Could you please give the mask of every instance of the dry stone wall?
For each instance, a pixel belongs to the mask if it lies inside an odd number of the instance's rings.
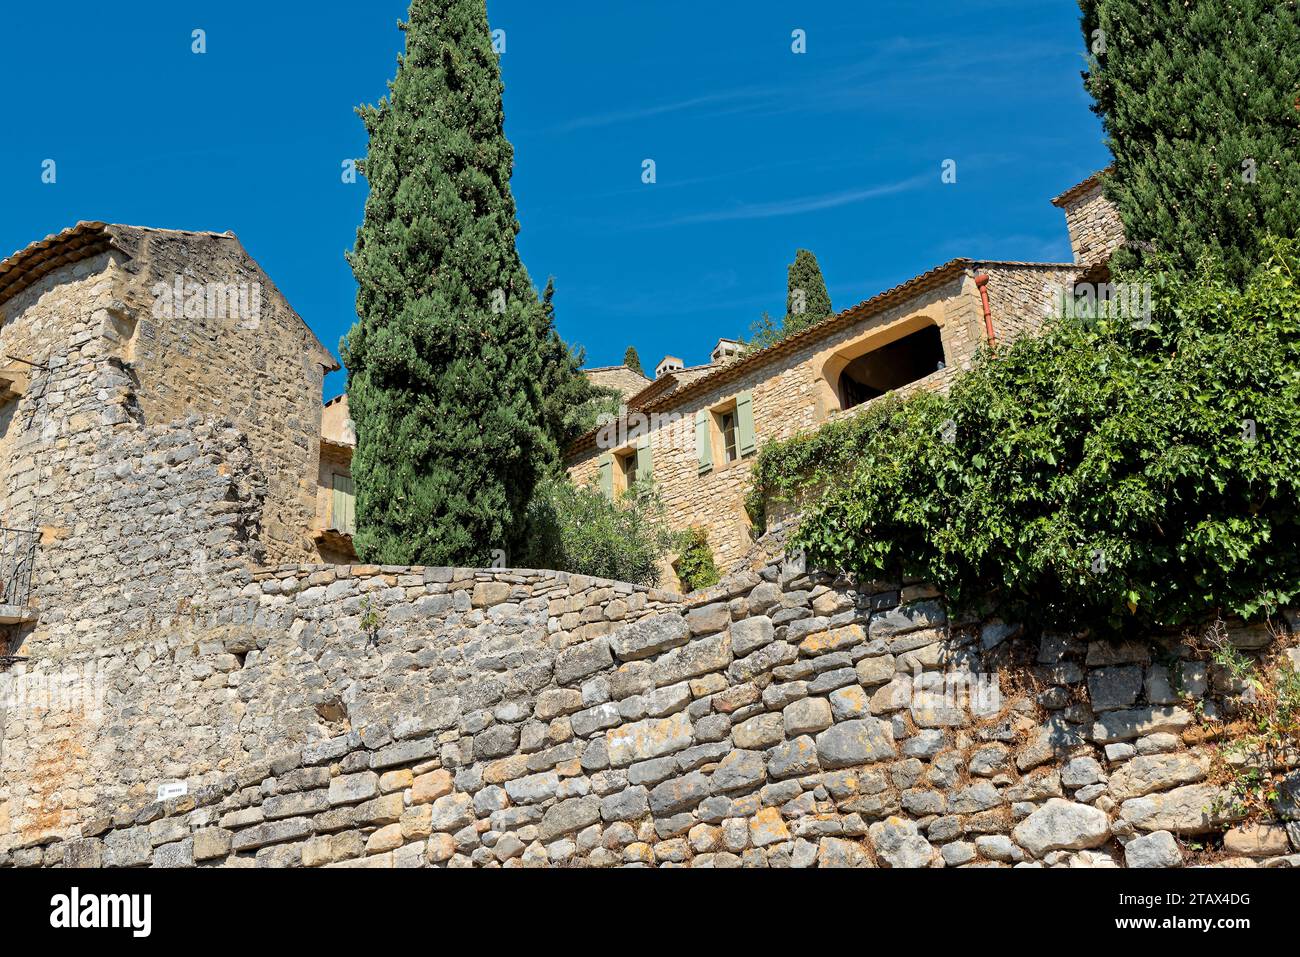
[[[1179,646],[1113,645],[1050,635],[1031,642],[1003,622],[950,621],[931,588],[874,583],[862,586],[773,563],[688,597],[554,572],[291,565],[225,572],[149,635],[112,650],[101,713],[81,715],[58,784],[33,791],[52,745],[74,721],[49,711],[4,728],[0,863],[21,866],[666,866],[733,867],[1151,866],[1180,864],[1192,854],[1185,841],[1218,833],[1234,821],[1217,807],[1216,753],[1204,728],[1230,715],[1241,688]],[[1230,830],[1225,852],[1237,864],[1296,865],[1295,825]],[[1272,653],[1263,631],[1241,628],[1234,637],[1253,654]],[[183,782],[185,793],[158,800],[158,784]],[[1300,775],[1291,775],[1289,800],[1300,798]]]

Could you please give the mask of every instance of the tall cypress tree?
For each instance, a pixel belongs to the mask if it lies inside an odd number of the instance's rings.
[[[786,337],[802,330],[831,314],[832,310],[831,301],[816,257],[809,250],[797,249],[794,262],[788,266],[787,309],[782,328],[781,337]]]
[[[553,453],[539,394],[550,325],[514,246],[518,225],[509,183],[513,153],[503,131],[502,82],[490,39],[485,0],[413,0],[404,24],[405,48],[386,99],[358,110],[371,139],[361,168],[371,186],[350,262],[358,285],[357,321],[343,345],[350,405],[359,439],[353,461],[357,490],[357,551],[363,559],[398,564],[484,564],[497,547],[514,554],[522,518],[544,460]]]
[[[637,351],[634,346],[629,346],[625,353],[623,364],[632,371],[644,376],[644,371]]]
[[[1106,193],[1119,207],[1130,245],[1115,256],[1116,266],[1132,266],[1156,252],[1171,257],[1176,268],[1192,270],[1203,253],[1222,254],[1230,277],[1239,281],[1259,258],[1258,239],[1266,231],[1292,237],[1300,226],[1300,22],[1296,0],[1080,0],[1084,38],[1091,61],[1083,79],[1104,125],[1116,166],[1105,182]]]

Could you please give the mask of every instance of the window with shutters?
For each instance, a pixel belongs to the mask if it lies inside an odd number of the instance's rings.
[[[747,391],[732,399],[697,413],[696,424],[696,439],[700,474],[722,469],[756,451],[752,404],[752,393]]]
[[[632,489],[636,483],[636,456],[634,448],[615,454],[616,470],[614,492],[620,494]]]
[[[633,446],[603,454],[598,461],[598,479],[601,490],[609,497],[615,499],[632,489],[638,484],[650,481],[653,476],[653,456],[648,436],[643,436]]]
[[[351,535],[355,534],[355,496],[353,479],[351,475],[334,472],[331,517],[331,528],[344,534]]]
[[[720,436],[723,453],[723,461],[728,462],[735,461],[738,457],[737,449],[738,447],[736,414],[734,409],[721,413],[718,418]]]

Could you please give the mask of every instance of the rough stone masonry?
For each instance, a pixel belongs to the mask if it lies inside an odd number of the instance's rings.
[[[29,292],[24,336],[62,322],[17,408],[5,448],[7,508],[39,528],[30,620],[1,626],[6,664],[0,667],[0,866],[672,866],[721,867],[1162,866],[1202,862],[1188,843],[1226,830],[1217,863],[1288,867],[1300,862],[1300,773],[1291,754],[1274,822],[1240,825],[1222,802],[1225,756],[1214,741],[1249,689],[1175,640],[1121,646],[1050,633],[1032,641],[1006,622],[950,619],[934,590],[915,582],[852,582],[763,560],[692,596],[547,571],[281,564],[284,502],[267,476],[285,468],[261,450],[296,441],[267,422],[259,435],[198,405],[170,419],[138,394],[140,361],[115,340],[99,261],[78,277],[86,296],[68,294],[51,278]],[[1289,630],[1235,627],[1230,636],[1242,651],[1273,666],[1299,657]]]
[[[632,586],[553,572],[292,565],[223,571],[219,587],[189,593],[184,609],[99,659],[109,681],[100,713],[9,715],[4,736],[0,862],[20,866],[676,866],[719,867],[1166,866],[1183,863],[1183,840],[1225,828],[1233,815],[1219,810],[1202,723],[1225,714],[1237,689],[1212,667],[1169,648],[1088,642],[1050,635],[1031,645],[1004,623],[950,622],[930,588],[877,583],[860,589],[826,575],[790,572],[775,562],[685,598]],[[1295,866],[1298,833],[1281,826],[1229,829],[1225,844],[1235,865]],[[1261,654],[1268,637],[1259,629],[1238,629],[1237,644]],[[157,785],[183,782],[184,793],[158,801]]]

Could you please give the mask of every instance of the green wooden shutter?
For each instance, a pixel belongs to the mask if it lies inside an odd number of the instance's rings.
[[[354,481],[351,476],[335,473],[333,479],[332,524],[335,529],[346,534],[351,535],[355,533],[355,500]]]
[[[752,402],[752,393],[747,391],[740,394],[737,398],[737,415],[738,451],[740,456],[750,455],[756,449]]]
[[[709,423],[709,411],[701,410],[696,413],[696,439],[699,474],[704,474],[712,470],[712,450]]]
[[[636,479],[638,483],[649,481],[652,477],[653,463],[653,456],[649,436],[645,436],[638,440],[636,447]]]
[[[598,466],[600,487],[602,492],[609,498],[613,498],[613,455],[609,451],[600,456]]]

